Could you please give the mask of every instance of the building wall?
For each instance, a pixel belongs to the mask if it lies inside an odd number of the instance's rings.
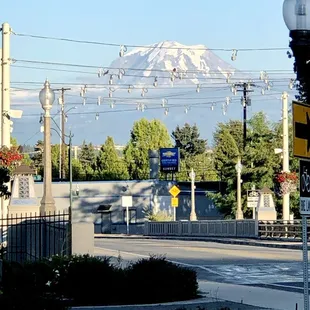
[[[121,200],[122,195],[131,195],[133,198],[133,206],[130,210],[131,228],[131,233],[141,233],[145,219],[143,208],[151,208],[155,210],[165,210],[172,215],[172,210],[170,206],[170,198],[169,189],[172,187],[173,183],[169,181],[161,181],[151,180],[149,181],[114,181],[92,182],[73,182],[73,220],[80,222],[87,221],[91,221],[95,223],[95,232],[109,232],[122,233],[126,231],[125,213],[125,209],[122,205]],[[57,210],[61,211],[69,208],[69,183],[65,182],[54,182],[52,185],[52,192],[54,197]],[[219,217],[218,213],[214,211],[214,205],[206,196],[204,190],[203,193],[197,193],[196,202],[196,211],[199,218],[203,219]],[[176,213],[178,219],[184,220],[189,219],[190,209],[191,205],[190,200],[190,192],[186,192],[180,196],[180,203]],[[111,205],[110,213],[97,214],[97,210],[100,205]],[[37,197],[41,199],[43,192],[43,183],[35,183],[35,189]]]

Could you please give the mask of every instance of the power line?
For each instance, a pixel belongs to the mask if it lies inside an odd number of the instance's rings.
[[[227,52],[240,51],[244,52],[257,51],[275,51],[288,50],[288,47],[279,47],[257,48],[214,48],[186,46],[182,47],[170,46],[165,47],[163,42],[162,46],[146,45],[125,44],[113,43],[102,42],[98,41],[80,40],[75,39],[58,37],[38,35],[22,33],[14,33],[16,36],[33,38],[37,39],[52,40],[67,42],[85,44],[100,45],[105,46],[118,47],[122,47],[127,50],[128,46],[130,48],[162,49],[173,50],[190,50],[195,51],[193,50],[200,51],[223,51]]]

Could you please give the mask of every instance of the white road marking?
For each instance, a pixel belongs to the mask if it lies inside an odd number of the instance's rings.
[[[173,263],[187,267],[194,268],[198,268],[208,272],[222,276],[222,274],[213,270],[210,269],[203,266],[191,264],[180,262],[172,260],[166,259],[168,261],[172,263]],[[123,251],[111,249],[100,247],[95,247],[95,249],[99,249],[113,252],[117,252],[120,256],[122,252],[123,253],[132,256],[137,256],[143,258],[147,258],[151,257],[149,255],[145,255],[132,252]]]

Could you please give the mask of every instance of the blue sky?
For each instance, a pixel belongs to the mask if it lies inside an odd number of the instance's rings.
[[[132,45],[146,45],[166,40],[174,40],[186,45],[203,44],[210,48],[226,48],[230,49],[253,48],[287,47],[289,43],[289,33],[284,23],[282,15],[282,0],[223,0],[219,1],[203,0],[182,1],[172,0],[167,1],[161,0],[153,1],[147,0],[89,1],[55,0],[51,2],[45,2],[34,0],[23,1],[17,0],[2,2],[1,13],[1,22],[9,22],[14,32],[19,33],[69,38],[83,40]],[[26,38],[12,35],[11,44],[11,58],[94,65],[99,66],[108,66],[118,55],[119,48],[84,44],[79,44]],[[292,70],[292,61],[287,58],[286,51],[263,51],[240,52],[236,61],[232,63],[230,60],[231,52],[215,52],[222,58],[240,70]],[[45,77],[49,78],[51,82],[72,80],[72,76],[65,73],[40,70],[30,70],[12,67],[12,81],[44,81]],[[28,139],[24,138],[32,135],[31,131],[26,133],[18,127],[20,121],[16,120],[17,129],[14,133],[24,141]],[[128,135],[124,138],[122,133],[118,133],[116,140],[122,143],[128,139]],[[113,134],[113,128],[102,131],[102,135]],[[40,138],[36,135],[34,140]]]

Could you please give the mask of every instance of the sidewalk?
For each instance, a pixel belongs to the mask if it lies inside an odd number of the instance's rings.
[[[217,298],[222,300],[226,300],[238,303],[241,303],[259,307],[283,310],[303,309],[303,294],[277,290],[265,288],[246,286],[229,284],[222,283],[199,281],[199,289],[212,298]],[[296,309],[296,303],[299,306]]]
[[[155,236],[133,235],[129,235],[99,234],[95,234],[94,237],[100,239],[98,238],[117,239],[135,239],[139,240],[151,239],[172,240],[195,241],[199,241],[212,242],[226,244],[233,244],[240,245],[255,246],[277,248],[281,248],[298,250],[302,250],[302,241],[288,240],[279,241],[275,240],[253,239],[236,238],[216,237],[198,237],[190,236],[186,237],[182,236]]]

